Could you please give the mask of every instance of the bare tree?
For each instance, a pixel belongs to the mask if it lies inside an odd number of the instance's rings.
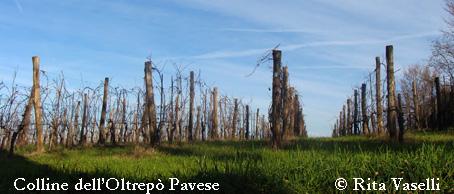
[[[402,94],[405,98],[405,102],[410,102],[412,111],[409,118],[413,118],[414,120],[413,124],[415,129],[424,128],[428,128],[430,118],[435,109],[432,105],[432,92],[434,85],[434,81],[435,75],[428,66],[412,65],[406,68],[400,81],[400,86]]]
[[[60,125],[60,106],[62,95],[62,90],[64,82],[64,81],[62,78],[61,81],[58,85],[56,89],[56,100],[53,112],[52,127],[52,131],[50,135],[50,140],[49,149],[50,149],[54,148],[52,147],[58,144],[58,129]]]
[[[432,55],[429,61],[431,66],[438,70],[440,70],[443,74],[448,76],[452,81],[454,78],[454,0],[446,0],[446,7],[445,9],[449,15],[449,16],[445,21],[447,25],[447,29],[443,30],[443,35],[439,39],[434,41],[432,47]]]

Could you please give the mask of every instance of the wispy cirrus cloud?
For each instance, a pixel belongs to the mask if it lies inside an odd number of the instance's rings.
[[[321,31],[306,29],[272,29],[248,28],[221,28],[223,29],[219,29],[219,31],[223,31],[240,32],[267,33],[316,33]]]
[[[328,41],[318,41],[306,43],[296,44],[290,44],[281,46],[280,49],[284,51],[292,51],[304,48],[314,47],[335,46],[350,46],[359,45],[376,44],[380,44],[392,42],[409,39],[415,39],[434,36],[440,35],[440,31],[428,31],[430,32],[415,33],[411,34],[407,34],[396,36],[390,38],[380,39],[376,38],[374,39],[352,40]],[[238,51],[218,51],[210,52],[190,57],[196,59],[209,59],[230,58],[250,56],[260,55],[265,51],[271,48],[257,48],[255,49],[249,49]],[[258,29],[248,29],[252,32],[262,32]],[[281,30],[277,30],[273,32],[279,32]],[[243,30],[248,30],[247,28]],[[285,32],[284,30],[281,32]]]
[[[14,0],[15,4],[17,8],[20,13],[23,13],[23,8],[20,2],[18,1],[20,0]]]

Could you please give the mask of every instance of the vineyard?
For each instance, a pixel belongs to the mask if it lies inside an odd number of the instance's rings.
[[[404,72],[404,76],[401,80],[401,92],[396,94],[396,88],[395,71],[393,55],[393,46],[386,46],[386,63],[381,62],[380,57],[375,58],[376,66],[374,71],[369,75],[367,80],[361,84],[361,87],[354,88],[353,95],[347,99],[341,110],[333,128],[333,136],[357,135],[374,136],[381,136],[386,135],[395,141],[404,142],[404,134],[406,130],[417,131],[430,129],[443,131],[454,125],[454,121],[452,115],[454,115],[454,83],[446,81],[445,77],[441,80],[439,76],[428,67],[412,66]],[[383,81],[381,72],[382,66],[385,66],[386,75]],[[381,90],[384,84],[386,86],[385,90]]]
[[[287,67],[281,67],[281,51],[273,49],[272,54],[273,68],[273,101],[270,110],[254,110],[247,104],[242,103],[239,99],[219,94],[217,87],[208,87],[192,70],[186,78],[178,69],[174,79],[172,75],[169,87],[163,85],[164,75],[155,67],[151,61],[146,61],[144,66],[144,88],[138,87],[129,89],[109,86],[109,78],[105,78],[103,84],[95,88],[86,87],[72,91],[65,87],[65,81],[62,75],[51,82],[43,84],[39,81],[44,71],[40,70],[40,58],[36,56],[32,58],[33,66],[33,87],[28,89],[14,85],[10,88],[2,84],[2,89],[7,95],[2,99],[1,116],[2,136],[0,149],[9,149],[10,154],[14,153],[15,146],[21,146],[35,144],[37,153],[61,147],[66,147],[70,148],[76,146],[141,144],[155,147],[164,142],[171,144],[176,143],[213,140],[253,140],[272,139],[272,145],[276,148],[280,147],[283,139],[287,139],[292,137],[307,136],[304,121],[303,111],[297,91],[289,85],[289,75]],[[154,80],[158,80],[158,84],[154,84]]]
[[[308,138],[298,92],[288,84],[289,74],[287,67],[281,67],[281,50],[270,51],[273,68],[272,102],[266,116],[258,110],[253,113],[250,106],[235,98],[220,95],[216,87],[209,88],[192,70],[186,78],[179,70],[175,80],[171,76],[171,87],[162,85],[164,76],[150,61],[145,61],[144,76],[144,87],[128,89],[109,86],[109,77],[97,88],[85,88],[73,91],[67,90],[63,76],[50,83],[41,84],[40,57],[33,57],[33,85],[31,89],[17,86],[1,88],[10,92],[2,103],[2,151],[1,165],[9,167],[2,169],[6,176],[2,178],[0,190],[13,191],[9,185],[14,177],[27,177],[30,181],[43,176],[76,184],[79,177],[91,178],[116,177],[142,182],[161,180],[168,184],[170,177],[178,177],[183,181],[216,182],[222,185],[221,193],[299,193],[310,190],[333,192],[333,181],[340,174],[346,177],[374,177],[385,182],[396,173],[413,181],[424,180],[427,176],[441,178],[442,191],[452,191],[453,157],[454,134],[447,128],[451,125],[451,86],[444,84],[441,87],[438,76],[424,83],[435,88],[435,96],[425,92],[418,95],[414,80],[411,92],[413,99],[405,98],[405,102],[411,101],[415,104],[403,106],[401,94],[395,95],[395,87],[392,46],[386,46],[386,90],[380,90],[382,82],[380,68],[383,64],[376,57],[375,92],[365,83],[361,85],[360,94],[355,88],[353,102],[349,98],[332,130],[335,139],[323,138]],[[158,79],[158,84],[153,86],[153,73]],[[318,169],[331,169],[321,174]],[[428,132],[430,127],[440,132]],[[15,169],[24,169],[20,173]],[[398,100],[390,100],[390,96]]]

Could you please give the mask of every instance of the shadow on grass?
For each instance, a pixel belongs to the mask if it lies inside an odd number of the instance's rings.
[[[140,180],[129,177],[121,177],[117,176],[111,172],[101,171],[97,171],[93,173],[89,173],[77,172],[76,170],[68,168],[63,170],[56,170],[46,165],[40,164],[30,160],[22,156],[16,155],[9,157],[6,152],[0,151],[0,193],[143,193],[147,191],[117,191],[109,191],[106,187],[102,186],[100,191],[75,191],[74,187],[82,177],[84,183],[91,182],[93,178],[104,178],[106,179],[114,177],[118,179],[125,178],[126,181],[141,183],[158,183],[157,179],[161,179],[165,187],[163,191],[154,190],[150,193],[244,193],[253,193],[257,194],[264,193],[293,193],[285,185],[283,181],[274,179],[266,176],[257,170],[242,171],[238,172],[234,170],[230,171],[222,171],[215,169],[203,170],[190,176],[176,173],[173,177],[178,178],[180,183],[219,183],[221,189],[217,191],[202,192],[200,191],[181,191],[176,185],[177,191],[169,191],[170,185],[169,177],[155,177],[155,180]],[[14,180],[18,178],[26,178],[26,183],[20,183],[19,186],[24,186],[28,183],[32,182],[36,183],[36,178],[49,178],[49,183],[69,183],[69,191],[17,191],[14,187]]]
[[[208,146],[212,148],[220,148],[239,149],[243,149],[241,150],[248,149],[261,148],[268,147],[270,146],[269,141],[259,140],[240,141],[236,140],[218,140],[214,141],[197,141],[190,143],[185,142],[173,144],[164,143],[161,147],[176,146],[178,147],[191,146],[197,147],[202,146]]]
[[[255,152],[250,152],[243,150],[240,151],[241,148],[229,149],[225,149],[225,150],[217,148],[216,150],[195,149],[195,146],[186,146],[182,147],[174,146],[163,146],[158,148],[159,151],[168,154],[179,156],[189,156],[204,157],[208,157],[211,159],[218,161],[244,160],[261,161],[262,159],[262,154]]]

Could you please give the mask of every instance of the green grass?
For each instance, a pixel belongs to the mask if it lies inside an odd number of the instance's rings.
[[[243,142],[200,142],[192,144],[172,145],[164,145],[157,149],[132,146],[62,149],[37,155],[30,152],[31,147],[20,148],[16,157],[7,158],[5,153],[0,154],[0,193],[13,193],[13,180],[18,177],[23,177],[30,181],[38,177],[48,177],[55,181],[75,183],[79,177],[87,180],[93,177],[117,177],[136,182],[156,182],[160,178],[169,189],[168,177],[176,177],[182,182],[219,182],[221,189],[218,193],[332,193],[337,192],[334,186],[335,180],[340,177],[347,178],[349,185],[347,191],[351,191],[352,177],[360,177],[386,183],[388,190],[391,190],[391,177],[402,177],[407,182],[421,182],[428,178],[440,178],[441,193],[454,192],[454,135],[452,131],[443,133],[419,133],[407,134],[405,144],[398,144],[376,139],[369,139],[365,137],[321,138],[298,139],[290,142],[282,149],[278,151],[270,149],[266,142],[257,141]]]

